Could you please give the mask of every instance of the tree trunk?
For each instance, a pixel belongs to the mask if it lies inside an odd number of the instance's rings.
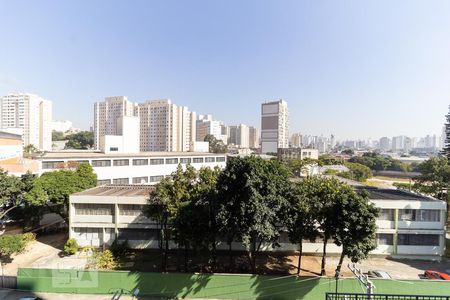
[[[255,274],[256,272],[256,242],[254,238],[253,241],[251,243],[251,248],[249,252],[249,257],[251,266],[252,274]]]
[[[17,207],[19,206],[17,205],[15,205],[9,208],[5,211],[0,214],[0,220],[4,218],[8,212],[12,210]]]
[[[212,244],[211,256],[212,260],[212,271],[215,272],[216,270],[217,259],[216,254],[216,241],[214,240]]]
[[[326,272],[325,268],[326,264],[326,250],[328,239],[326,238],[324,238],[323,245],[323,253],[321,267],[321,271],[320,275],[322,276],[326,276]]]
[[[233,263],[233,259],[232,246],[232,242],[230,242],[228,243],[229,247],[229,271],[232,272],[234,268]]]
[[[345,256],[344,252],[341,252],[340,260],[339,261],[338,265],[336,269],[336,272],[340,272],[341,270],[341,266],[342,268],[343,261],[345,257]]]
[[[297,275],[300,275],[301,268],[302,252],[302,241],[300,241],[299,246],[299,253],[298,260]]]
[[[164,225],[164,240],[165,244],[164,251],[164,256],[163,263],[164,261],[163,270],[165,273],[167,270],[168,253],[169,247],[169,242],[167,226],[167,222],[165,222]]]
[[[184,258],[184,262],[185,272],[189,271],[188,270],[188,249],[189,251],[188,246],[189,248],[188,244],[185,244]]]

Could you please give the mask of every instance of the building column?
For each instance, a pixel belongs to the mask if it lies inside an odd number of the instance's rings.
[[[394,232],[393,239],[394,253],[392,254],[397,254],[398,250],[398,222],[399,210],[396,208],[394,211]]]
[[[119,214],[119,210],[118,205],[116,202],[114,205],[115,210],[114,211],[114,222],[115,228],[114,226],[115,235],[115,239],[118,239],[118,230]]]

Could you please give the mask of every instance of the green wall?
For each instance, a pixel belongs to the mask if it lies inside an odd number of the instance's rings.
[[[335,280],[331,278],[313,278],[289,276],[280,277],[272,276],[201,274],[168,273],[108,272],[20,268],[18,272],[17,284],[19,290],[30,290],[38,292],[46,292],[92,294],[110,294],[119,288],[131,290],[138,287],[141,295],[176,298],[251,299],[298,299],[317,300],[324,299],[325,292],[335,292]],[[450,295],[450,282],[438,281],[417,280],[413,281],[373,280],[376,287],[375,293],[438,295]],[[339,281],[339,292],[365,292],[356,279],[343,279]]]

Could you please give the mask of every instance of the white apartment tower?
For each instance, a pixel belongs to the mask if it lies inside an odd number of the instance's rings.
[[[204,141],[205,135],[213,135],[217,140],[221,140],[225,144],[227,144],[227,135],[222,133],[224,124],[220,121],[214,121],[211,115],[199,115],[196,124],[196,141]]]
[[[50,151],[52,148],[52,138],[51,134],[52,118],[52,102],[44,99],[36,95],[25,93],[15,93],[0,97],[0,126],[2,130],[20,132],[22,135],[23,144],[26,145],[32,144],[38,149],[42,151]]]
[[[191,142],[195,141],[196,137],[196,113],[189,111],[187,107],[174,105],[169,99],[163,99],[161,100],[153,100],[147,101],[138,105],[138,115],[140,118],[141,142],[140,151],[178,151],[185,152],[191,150]]]
[[[229,135],[228,142],[229,144],[233,144],[241,148],[250,148],[250,133],[249,126],[242,124],[234,126],[229,126]]]
[[[256,149],[256,148],[260,148],[260,133],[259,129],[251,126],[249,128],[249,148]]]
[[[104,137],[107,135],[121,135],[120,129],[118,125],[118,119],[125,116],[135,116],[137,111],[135,103],[128,101],[127,97],[121,96],[115,97],[106,97],[104,101],[94,103],[94,149],[104,149]]]
[[[283,100],[263,103],[261,106],[261,143],[262,153],[268,153],[270,152],[277,153],[278,148],[288,148],[289,144],[288,129],[289,125],[288,120],[288,109],[287,102]]]

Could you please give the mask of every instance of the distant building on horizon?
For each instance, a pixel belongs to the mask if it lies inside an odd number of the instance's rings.
[[[198,115],[196,122],[196,141],[204,141],[205,135],[213,135],[217,140],[221,140],[225,144],[227,144],[227,140],[228,138],[226,134],[227,133],[222,131],[224,126],[223,122],[213,120],[212,115]]]
[[[38,149],[42,151],[52,151],[52,102],[34,94],[24,93],[12,93],[0,98],[0,128],[4,131],[22,134],[23,145],[33,145]]]
[[[263,154],[268,153],[277,153],[279,148],[289,148],[289,140],[288,131],[289,127],[287,102],[283,100],[277,101],[262,103],[261,108],[261,151]]]
[[[104,141],[109,140],[104,138],[106,135],[117,136],[124,135],[122,143],[125,149],[126,140],[134,139],[139,141],[139,147],[135,152],[158,151],[166,151],[170,152],[175,151],[185,152],[190,151],[193,144],[196,140],[196,113],[189,111],[187,107],[177,105],[172,103],[170,99],[150,100],[140,103],[133,103],[123,96],[116,97],[108,97],[103,101],[95,103],[94,108],[94,148],[105,151],[105,146]],[[124,117],[138,117],[138,126],[132,125],[132,119],[126,118],[124,123]],[[130,124],[129,130],[123,130],[121,129]],[[121,143],[117,137],[116,142]]]

